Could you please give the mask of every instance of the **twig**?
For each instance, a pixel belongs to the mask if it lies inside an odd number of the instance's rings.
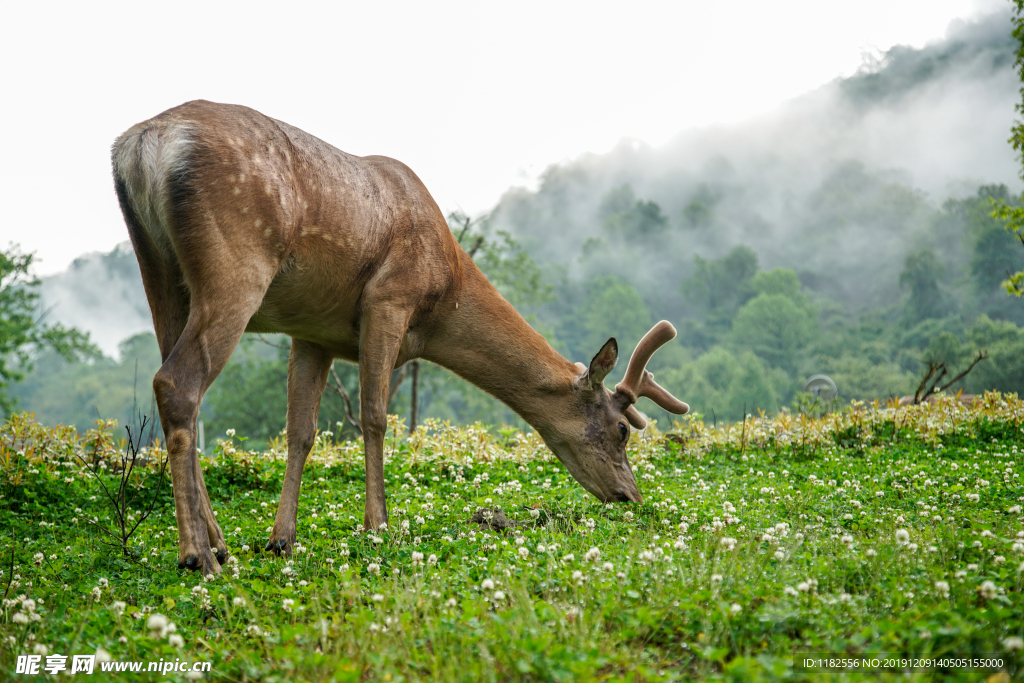
[[[955,378],[940,388],[938,391],[943,391],[967,375],[979,362],[988,358],[987,350],[981,350],[976,353],[975,358],[968,368],[955,377]]]
[[[340,396],[343,402],[343,415],[346,421],[352,426],[361,434],[361,424],[354,414],[351,398],[340,379],[332,364],[330,372],[335,383],[328,382],[327,387],[331,389]]]

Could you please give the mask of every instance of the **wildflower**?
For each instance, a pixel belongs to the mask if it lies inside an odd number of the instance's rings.
[[[525,547],[520,546],[517,551],[520,558],[526,560],[529,555],[529,550]]]
[[[898,545],[908,545],[910,536],[908,531],[905,529],[898,529],[895,536]]]
[[[235,596],[232,601],[233,606],[238,607],[243,607],[246,605],[246,601],[244,597]]]
[[[147,627],[150,632],[159,632],[159,637],[163,637],[168,627],[168,621],[164,615],[157,613],[153,613],[147,621]]]
[[[852,536],[850,535],[844,535],[841,537],[841,541],[844,545],[848,546],[852,545],[852,544],[854,540]]]
[[[437,554],[431,554],[427,559],[427,563],[429,566],[433,566],[437,564],[438,559],[436,555]]]
[[[234,437],[236,433],[235,429],[231,428],[227,430],[226,429],[226,434],[229,438]]]
[[[494,592],[493,597],[495,601],[500,601],[504,600],[506,596],[504,592],[500,590]]]
[[[529,513],[532,519],[538,519],[540,515],[540,511],[537,509],[532,509]]]
[[[541,544],[537,546],[537,552],[542,553],[546,552],[546,547],[542,544]]]
[[[384,596],[383,595],[379,593],[374,593],[371,598],[373,602],[377,602],[378,603],[383,601],[384,600]]]
[[[610,562],[605,562],[602,566],[602,570],[606,572],[610,572],[613,571],[614,567],[612,563]]]
[[[287,612],[292,612],[294,604],[294,600],[289,598],[283,600],[282,605],[282,609]]]
[[[631,511],[627,511],[624,513],[624,517],[627,521],[632,520],[633,516],[634,516],[632,512]]]
[[[457,606],[457,600],[454,598],[449,598],[446,602],[446,606],[450,608],[453,608]]]
[[[798,590],[790,586],[786,586],[784,590],[784,594],[795,597],[799,595]]]
[[[797,589],[801,592],[809,592],[811,589],[811,585],[808,581],[804,581],[797,584]]]
[[[937,592],[943,597],[949,596],[950,588],[948,582],[940,580],[941,581],[936,581],[934,585]]]
[[[874,557],[877,555],[877,551],[869,548],[865,551],[865,555],[869,557]]]
[[[733,603],[730,608],[730,610],[733,615],[738,614],[741,610],[742,612],[742,607],[738,604],[737,603]]]
[[[29,619],[28,615],[24,613],[19,611],[13,615],[12,620],[15,624],[29,624]]]
[[[379,564],[375,563],[370,563],[367,567],[367,572],[372,575],[380,575],[380,568]]]
[[[112,660],[111,654],[102,648],[98,648],[95,654],[96,661],[101,663],[108,662]],[[124,640],[127,642],[127,639]]]
[[[168,638],[168,644],[176,648],[180,648],[184,646],[184,641],[181,635],[174,633],[176,634],[171,634]]]
[[[720,539],[719,545],[725,550],[730,551],[735,548],[737,542],[735,538],[728,537],[724,537]]]
[[[573,572],[572,576],[572,580],[576,582],[581,582],[583,579],[583,574],[581,571],[577,570]]]
[[[997,589],[995,584],[990,580],[986,580],[981,585],[978,592],[986,599],[991,600],[995,598],[997,594]]]
[[[970,502],[975,503],[979,502],[980,499],[980,495],[976,493],[971,493],[966,495],[966,497]]]
[[[1017,637],[1007,637],[1002,642],[1004,648],[1012,652],[1020,651],[1024,646],[1024,639]]]
[[[563,562],[568,563],[573,562],[575,558],[574,554],[570,553],[563,556]]]
[[[108,579],[104,577],[102,577],[98,580],[98,584],[100,588],[105,589],[108,587],[109,583]]]
[[[643,562],[650,562],[654,560],[654,554],[649,551],[645,550],[640,552],[638,558]]]
[[[713,574],[710,578],[711,584],[714,585],[720,584],[723,580],[723,576],[720,574]]]
[[[684,539],[680,538],[674,542],[673,547],[678,551],[683,551],[686,547],[686,543]]]
[[[112,610],[119,616],[123,614],[127,605],[122,601],[114,601],[111,606]]]
[[[282,572],[285,576],[289,576],[293,573],[293,569],[291,565],[287,565],[282,568]]]
[[[37,566],[41,565],[46,556],[41,552],[37,552],[33,557],[34,564]]]
[[[775,552],[773,556],[775,560],[783,560],[785,557],[785,553],[783,549],[782,548],[778,548]]]
[[[593,546],[585,555],[585,559],[590,562],[597,562],[600,558],[601,553],[599,549]]]
[[[101,598],[101,589],[97,586],[92,589],[92,595],[95,602],[99,602]]]
[[[413,551],[411,557],[413,566],[420,566],[423,564],[424,556],[423,552]]]
[[[488,578],[483,580],[481,584],[481,588],[488,591],[493,590],[495,587],[494,581]]]

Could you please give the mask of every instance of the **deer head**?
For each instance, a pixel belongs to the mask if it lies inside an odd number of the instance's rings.
[[[646,421],[634,406],[639,397],[647,397],[669,412],[681,415],[689,411],[689,406],[673,396],[654,381],[652,373],[646,370],[646,365],[655,351],[676,336],[674,326],[663,320],[653,327],[639,343],[630,359],[624,379],[616,385],[614,392],[608,390],[602,382],[614,368],[618,359],[618,346],[614,337],[608,340],[587,366],[581,363],[576,364],[580,371],[574,382],[573,417],[555,421],[563,427],[557,434],[552,430],[542,430],[541,434],[548,445],[577,481],[587,490],[603,502],[643,502],[626,454],[626,447],[630,434],[630,426],[636,429],[646,429]]]

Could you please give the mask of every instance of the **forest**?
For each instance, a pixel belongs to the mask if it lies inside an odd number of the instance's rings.
[[[1008,294],[1002,282],[1024,267],[1024,248],[995,211],[999,204],[1019,206],[1019,183],[1007,138],[1016,88],[1009,14],[1000,13],[953,29],[944,40],[920,49],[897,47],[866,62],[860,72],[791,101],[776,112],[738,124],[686,131],[661,148],[626,139],[612,151],[551,165],[535,187],[510,189],[486,216],[448,215],[451,231],[496,286],[553,345],[570,360],[587,362],[611,335],[626,355],[654,322],[667,318],[680,332],[676,340],[656,354],[650,368],[665,387],[688,403],[706,422],[737,421],[745,414],[816,410],[802,390],[809,375],[826,374],[836,383],[841,403],[912,395],[928,367],[944,362],[952,378],[981,352],[988,356],[948,391],[1024,391],[1024,302]],[[84,431],[101,417],[127,418],[134,408],[152,413],[151,379],[160,362],[133,252],[125,244],[111,252],[84,255],[66,271],[31,288],[54,320],[90,331],[95,344],[68,348],[42,344],[13,361],[20,381],[6,382],[7,410],[28,409],[46,424],[72,424]],[[285,426],[288,338],[247,336],[205,398],[201,413],[208,439],[230,430],[261,444],[275,439]],[[465,424],[524,425],[508,408],[444,370],[422,363],[417,374],[418,415]],[[337,362],[321,407],[320,429],[353,436],[358,430],[356,367]],[[391,412],[410,418],[412,372],[397,370]],[[665,430],[673,421],[652,404],[637,405]]]

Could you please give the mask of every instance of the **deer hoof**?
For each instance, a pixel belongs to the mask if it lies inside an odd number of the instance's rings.
[[[288,542],[283,539],[276,539],[278,540],[271,539],[267,544],[265,550],[279,555],[287,553],[288,547]]]
[[[193,571],[201,567],[201,562],[198,556],[193,554],[191,554],[178,561],[178,568],[181,569],[186,568]]]

